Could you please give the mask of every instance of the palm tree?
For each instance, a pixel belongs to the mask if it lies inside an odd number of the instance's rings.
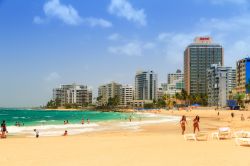
[[[236,98],[237,102],[240,106],[241,107],[245,108],[244,107],[244,101],[243,101],[245,97],[245,94],[244,93],[240,93],[235,95],[235,100]]]

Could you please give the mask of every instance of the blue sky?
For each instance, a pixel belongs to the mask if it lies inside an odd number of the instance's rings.
[[[236,60],[249,55],[250,51],[250,0],[191,0],[187,1],[179,0],[74,0],[10,0],[0,0],[0,77],[0,106],[5,107],[36,106],[45,104],[52,97],[52,89],[62,84],[74,83],[85,84],[91,87],[96,94],[98,85],[114,81],[126,84],[133,84],[134,77],[136,70],[153,70],[158,73],[159,82],[165,82],[167,73],[183,68],[183,52],[185,48],[198,35],[211,35],[216,43],[222,44],[225,49],[225,65],[235,67]]]

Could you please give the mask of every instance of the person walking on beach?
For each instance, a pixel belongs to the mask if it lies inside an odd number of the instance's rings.
[[[186,120],[186,116],[183,115],[180,121],[180,123],[182,131],[182,134],[183,136],[186,128],[187,121]]]
[[[35,135],[36,133],[36,138],[39,138],[39,131],[36,129],[34,129]]]
[[[243,114],[241,114],[241,121],[245,121],[245,118]]]
[[[195,134],[196,130],[197,128],[199,133],[200,130],[199,125],[199,119],[200,119],[198,115],[197,115],[193,121],[194,132]]]
[[[7,129],[5,120],[3,120],[1,126],[1,138],[6,138]]]

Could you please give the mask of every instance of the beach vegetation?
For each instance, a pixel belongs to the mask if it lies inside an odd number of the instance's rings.
[[[243,93],[239,93],[235,95],[234,98],[237,102],[238,104],[241,108],[245,108],[244,102],[245,96],[245,94]]]

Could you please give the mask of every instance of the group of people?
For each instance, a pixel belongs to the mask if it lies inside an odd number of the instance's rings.
[[[200,131],[199,125],[200,119],[200,117],[197,115],[193,120],[193,131],[195,134],[196,130]],[[180,123],[182,131],[182,135],[184,135],[186,128],[187,123],[188,125],[186,118],[187,117],[183,115],[180,121]]]
[[[81,122],[82,126],[85,122],[83,117]],[[91,123],[90,122],[89,118],[88,120],[87,118],[87,124]]]
[[[16,121],[15,126],[20,127],[20,126],[24,126],[24,123],[17,122]]]
[[[64,125],[69,124],[69,121],[67,119],[65,122],[64,120]]]
[[[0,138],[6,138],[8,132],[7,129],[6,121],[4,119],[1,124],[1,131]]]
[[[36,129],[34,129],[36,139],[37,138],[39,138],[40,134],[39,136],[39,131]],[[65,130],[62,136],[67,136],[68,135],[68,131],[66,130]]]

